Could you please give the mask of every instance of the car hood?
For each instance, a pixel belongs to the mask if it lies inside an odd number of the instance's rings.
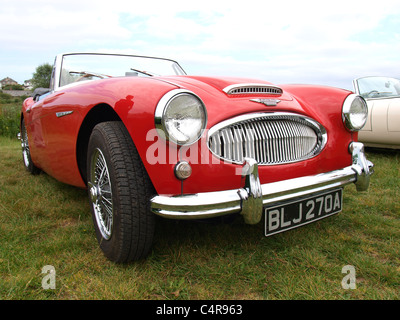
[[[248,113],[267,112],[289,112],[313,116],[313,112],[304,108],[290,93],[267,81],[244,78],[214,77],[190,76],[171,76],[156,78],[157,80],[167,82],[177,88],[186,89],[195,93],[202,99],[207,109],[208,121],[207,125],[209,129],[214,125],[224,120],[240,115]],[[277,89],[279,93],[251,92],[229,94],[227,88],[232,88],[232,86],[242,88],[256,88],[269,89],[267,88]]]
[[[202,91],[206,91],[211,94],[218,95],[231,96],[227,93],[227,89],[232,86],[241,86],[245,87],[252,86],[256,87],[261,86],[275,88],[279,88],[279,87],[269,82],[257,79],[245,78],[223,77],[216,77],[194,76],[172,76],[170,77],[163,77],[158,79],[164,81],[165,81],[180,87],[186,88],[190,89],[194,87]],[[282,93],[275,96],[281,100],[285,100],[289,101],[293,100],[291,96],[287,93],[282,90]],[[236,93],[235,97],[242,97],[244,96]],[[251,95],[257,96],[261,94],[259,94],[255,93]],[[247,93],[246,96],[250,96]]]

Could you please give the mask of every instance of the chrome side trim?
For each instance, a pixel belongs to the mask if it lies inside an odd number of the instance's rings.
[[[234,213],[241,213],[246,223],[254,224],[261,221],[263,206],[270,205],[278,202],[292,200],[310,194],[344,186],[354,182],[358,191],[365,191],[368,187],[370,177],[373,173],[373,164],[366,159],[361,143],[352,143],[349,148],[353,158],[353,164],[345,168],[312,176],[307,176],[260,185],[257,164],[251,159],[247,159],[243,168],[243,174],[247,176],[244,188],[221,191],[169,197],[160,195],[151,198],[151,209],[153,213],[166,218],[179,219],[196,219],[216,217]]]
[[[73,113],[73,111],[65,111],[63,112],[57,112],[56,114],[57,118],[63,117],[64,116],[69,115]]]

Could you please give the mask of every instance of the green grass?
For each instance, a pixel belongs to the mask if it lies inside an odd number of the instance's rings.
[[[252,300],[279,299],[313,300],[324,299],[342,300],[363,299],[400,299],[400,225],[399,184],[400,152],[368,150],[368,158],[375,163],[375,171],[369,192],[357,193],[354,186],[346,186],[344,194],[344,210],[339,214],[316,223],[268,238],[263,237],[263,224],[252,226],[244,224],[239,217],[232,224],[188,222],[158,219],[153,251],[146,260],[125,265],[114,264],[106,259],[98,247],[91,219],[86,191],[62,184],[45,174],[32,176],[23,169],[19,141],[0,137],[0,299],[153,299],[248,299]],[[341,282],[344,276],[341,269],[347,265],[355,266],[357,289],[342,289]],[[42,289],[42,268],[46,265],[54,266],[56,273],[56,289]]]
[[[0,91],[0,136],[3,136],[11,138],[15,138],[19,131],[20,121],[20,114],[22,103],[26,97],[26,96],[17,97],[13,97]]]

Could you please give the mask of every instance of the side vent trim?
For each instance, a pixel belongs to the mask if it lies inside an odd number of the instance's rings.
[[[282,89],[276,86],[272,85],[258,84],[248,83],[246,84],[236,84],[225,87],[223,90],[226,94],[231,95],[239,95],[254,94],[277,95],[282,95],[283,91]]]

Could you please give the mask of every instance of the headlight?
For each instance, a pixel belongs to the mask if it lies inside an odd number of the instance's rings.
[[[179,145],[191,144],[197,141],[201,136],[206,127],[207,119],[207,115],[205,107],[200,98],[192,92],[185,90],[177,89],[169,92],[161,98],[157,106],[155,114],[155,121],[156,127],[159,132],[162,131],[167,139]]]
[[[342,110],[343,120],[346,127],[351,131],[357,131],[361,130],[364,126],[367,120],[368,112],[367,105],[364,99],[360,96],[354,94],[350,94],[344,102]]]

